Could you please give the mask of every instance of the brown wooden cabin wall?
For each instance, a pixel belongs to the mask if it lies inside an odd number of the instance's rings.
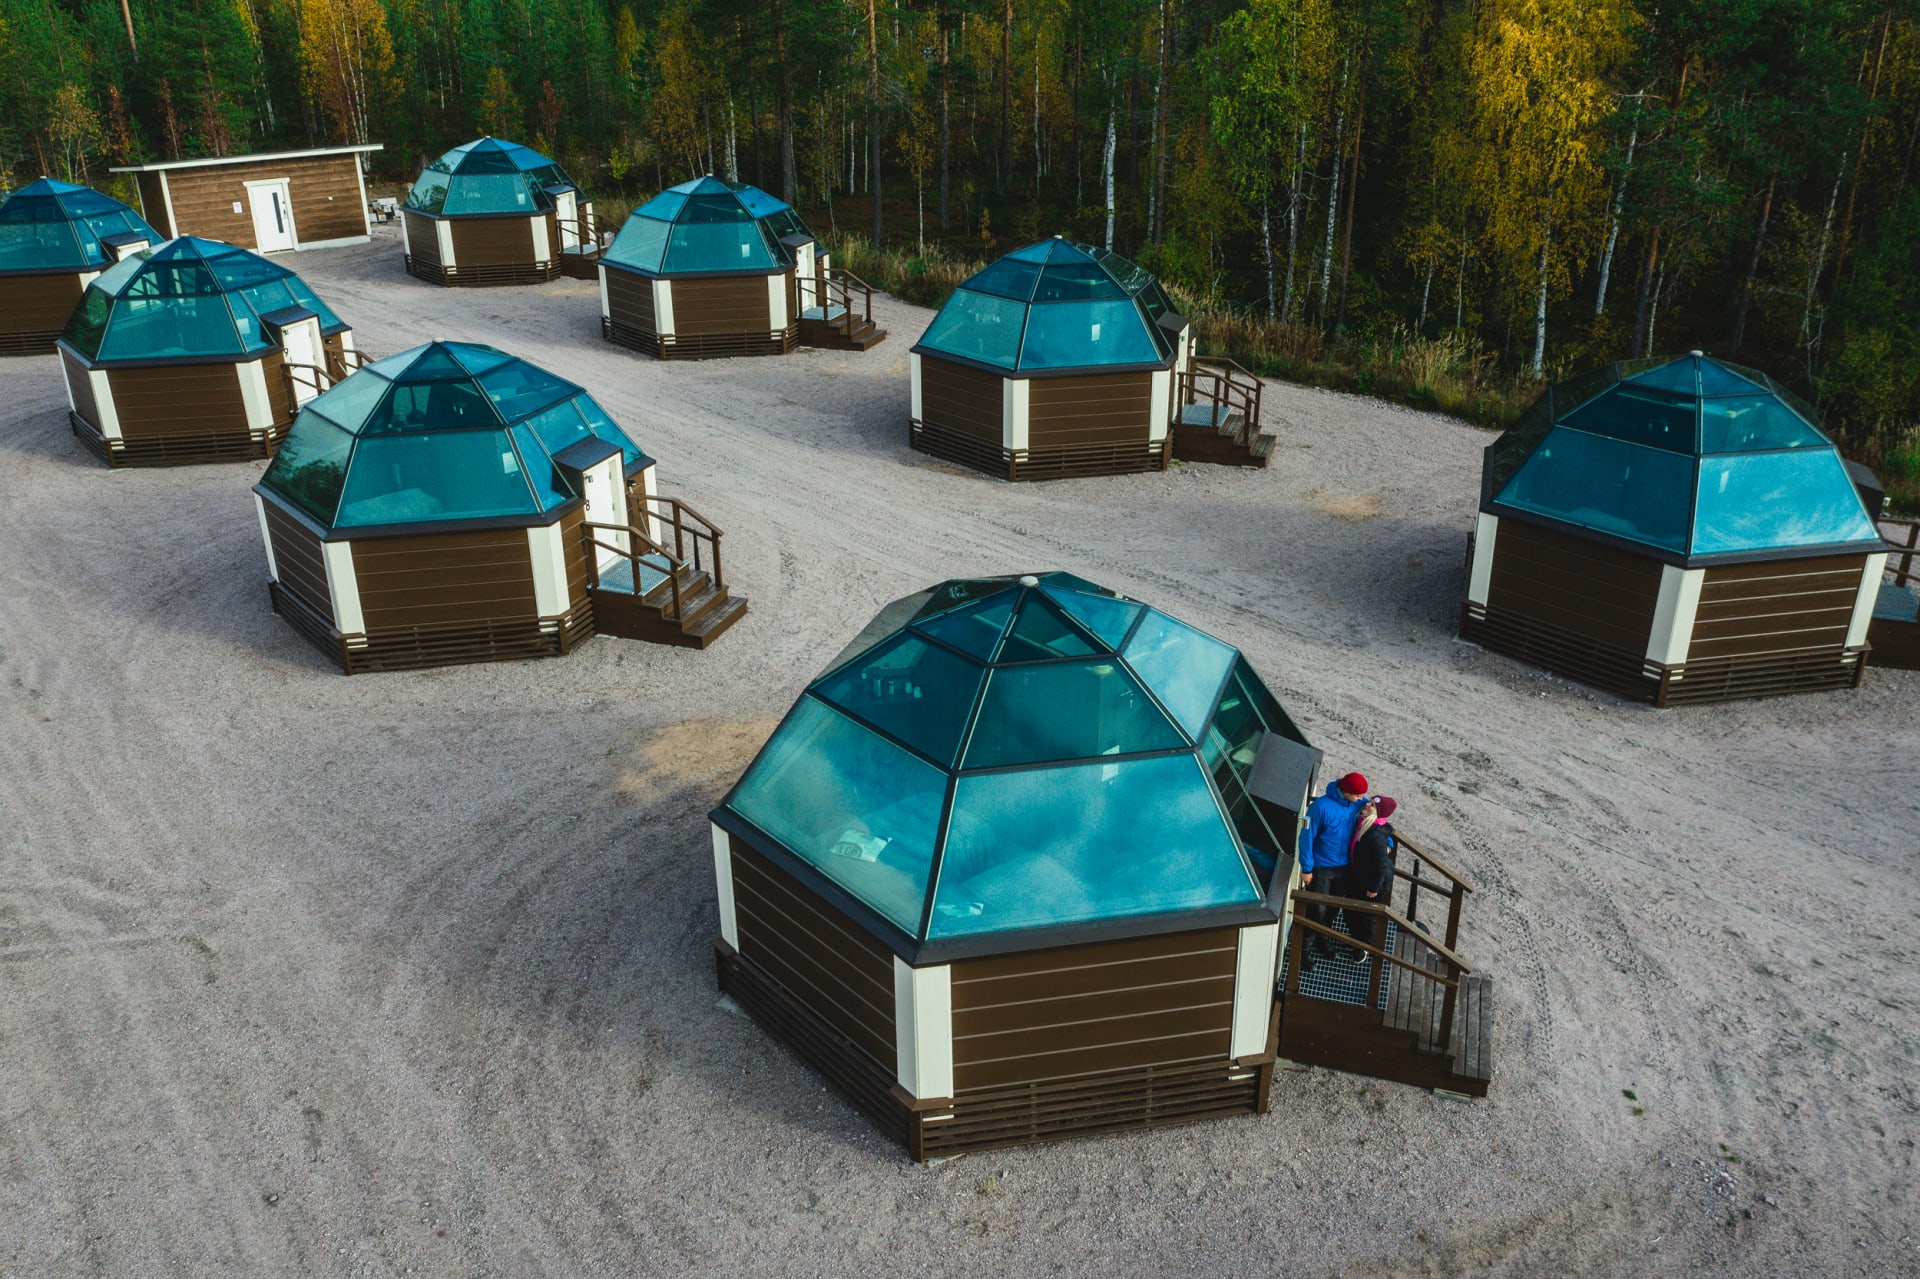
[[[1029,379],[1028,446],[1036,450],[1071,445],[1146,442],[1151,434],[1153,373],[1146,371]]]
[[[282,588],[292,593],[318,613],[330,619],[334,614],[324,561],[322,540],[308,526],[288,513],[271,500],[261,499],[268,532],[272,545],[276,578]]]
[[[514,215],[498,217],[466,217],[449,219],[455,272],[464,272],[487,267],[530,266],[534,264],[532,216]]]
[[[1486,608],[1489,614],[1502,613],[1534,621],[1573,635],[1591,638],[1638,659],[1644,657],[1651,634],[1661,584],[1662,565],[1654,559],[1511,518],[1501,518],[1496,535]]]
[[[239,441],[249,440],[251,430],[236,363],[207,363],[108,368],[107,378],[122,437],[129,442],[179,435],[211,435]]]
[[[1101,1072],[1225,1060],[1230,1053],[1238,930],[1225,928],[956,962],[951,967],[955,1099],[971,1093]]]
[[[570,611],[577,611],[590,605],[591,566],[588,547],[584,537],[585,510],[583,506],[562,515],[559,522],[566,567],[567,591]]]
[[[731,840],[732,881],[740,956],[766,972],[891,1076],[895,1070],[896,1042],[893,953],[740,839]]]
[[[1005,440],[1004,378],[994,373],[922,354],[921,359],[921,420],[929,425],[950,431],[999,449]]]
[[[143,219],[165,238],[173,238],[179,234],[168,214],[166,196],[160,172],[140,172],[135,175]]]
[[[288,378],[284,351],[276,347],[261,358],[261,365],[267,388],[269,404],[276,441],[290,425],[295,415],[295,405],[292,389]],[[303,376],[312,376],[303,372]]]
[[[653,280],[625,270],[608,267],[605,271],[608,299],[609,317],[612,322],[652,334],[658,333],[654,304]]]
[[[366,635],[453,624],[538,620],[529,537],[523,526],[447,533],[357,538],[350,543]]]
[[[675,338],[739,334],[765,334],[773,332],[771,304],[766,276],[676,279],[671,283]]]
[[[101,413],[94,394],[92,382],[86,365],[69,352],[62,350],[60,354],[64,365],[75,413],[84,420],[98,432],[101,426]]]
[[[1865,556],[1857,554],[1711,567],[1706,569],[1687,658],[1688,663],[1715,658],[1757,656],[1799,650],[1844,648],[1865,564]]]
[[[167,186],[180,232],[220,240],[249,249],[258,248],[246,182],[287,179],[297,240],[302,243],[366,236],[366,213],[361,203],[357,155],[346,154],[167,170]]]
[[[436,221],[411,210],[402,209],[402,216],[404,220],[409,254],[417,261],[435,266],[442,266]]]
[[[0,353],[47,353],[53,349],[53,343],[64,330],[83,294],[79,272],[0,275]]]

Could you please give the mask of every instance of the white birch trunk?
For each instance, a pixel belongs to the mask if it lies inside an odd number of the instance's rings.
[[[1114,166],[1116,146],[1116,125],[1117,105],[1111,96],[1103,157],[1106,220],[1104,247],[1110,253],[1113,248],[1115,225],[1115,177]]]
[[[1623,171],[1616,185],[1607,237],[1599,266],[1599,275],[1594,312],[1595,317],[1603,315],[1610,277],[1611,264],[1614,256],[1622,217],[1625,186],[1631,170],[1639,126],[1637,119],[1631,134]]]
[[[1550,225],[1543,236],[1539,264],[1539,279],[1536,300],[1536,330],[1532,360],[1532,375],[1535,381],[1542,380],[1548,306],[1551,229]]]
[[[1800,343],[1806,354],[1809,378],[1813,378],[1815,362],[1813,352],[1816,342],[1813,320],[1819,282],[1824,272],[1824,262],[1829,246],[1831,229],[1837,207],[1837,196],[1843,182],[1847,156],[1843,153],[1829,200],[1815,257],[1810,264],[1804,298],[1800,335]]]
[[[1329,190],[1324,250],[1321,265],[1320,296],[1320,322],[1325,323],[1329,296],[1343,160],[1344,156],[1344,123],[1345,103],[1344,99],[1349,67],[1343,62],[1339,105],[1336,115],[1336,133],[1331,184]]]
[[[1261,214],[1262,245],[1265,259],[1267,312],[1270,321],[1275,318],[1275,260],[1271,233],[1270,200],[1263,200]]]

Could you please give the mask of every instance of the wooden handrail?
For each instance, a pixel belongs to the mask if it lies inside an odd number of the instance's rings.
[[[1394,834],[1395,841],[1453,883],[1463,892],[1469,893],[1474,891],[1473,886],[1462,877],[1429,853],[1417,843],[1396,830]]]
[[[836,290],[843,306],[843,316],[838,326],[851,337],[854,321],[853,293],[856,288],[863,294],[862,321],[868,323],[872,321],[872,286],[852,271],[839,267],[829,267],[819,279],[823,314],[831,309]]]
[[[1889,557],[1884,571],[1892,576],[1895,585],[1903,587],[1920,577],[1914,572],[1913,561],[1920,553],[1920,520],[1902,517],[1882,516],[1877,521],[1878,525],[1892,525],[1906,530],[1907,538],[1904,544],[1893,540],[1880,529]],[[1900,567],[1893,567],[1897,556]]]
[[[1292,895],[1292,900],[1297,903],[1347,910],[1353,910],[1387,919],[1397,924],[1401,930],[1445,959],[1463,974],[1470,973],[1474,970],[1448,946],[1434,939],[1393,907],[1365,899],[1339,897],[1315,893],[1299,888]],[[1322,927],[1296,915],[1295,923],[1306,923],[1315,928]]]
[[[1441,986],[1452,988],[1458,986],[1458,977],[1449,977],[1403,959],[1381,948],[1357,939],[1311,920],[1295,917],[1294,924],[1329,937],[1344,945],[1348,945],[1386,960],[1392,964],[1430,980]]]
[[[642,545],[668,562],[667,576],[672,600],[671,618],[677,622],[684,616],[680,576],[683,563],[639,528],[582,520],[584,539],[588,547],[598,547],[626,557],[630,561],[635,597],[641,596],[641,565],[644,555],[631,545],[625,548],[593,536],[592,530],[604,530],[627,535],[633,543]],[[597,557],[592,563],[597,581],[598,577]]]

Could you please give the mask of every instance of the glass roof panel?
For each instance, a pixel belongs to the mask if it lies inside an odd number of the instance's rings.
[[[934,848],[947,788],[947,774],[808,696],[803,696],[728,798],[727,805],[909,935],[918,937]]]
[[[772,269],[784,263],[776,263],[757,224],[751,220],[691,221],[683,219],[672,225],[664,260],[664,271],[689,272]]]
[[[491,371],[479,374],[478,381],[505,421],[517,421],[577,394],[580,388],[524,361],[507,359]]]
[[[635,215],[670,222],[678,216],[687,199],[687,195],[682,192],[670,189],[661,193],[641,206],[635,211]]]
[[[1749,395],[1764,393],[1768,390],[1768,386],[1753,380],[1717,361],[1704,359],[1700,363],[1699,374],[1702,394],[1706,396]]]
[[[396,383],[390,396],[386,397],[361,425],[360,433],[364,436],[429,433],[483,428],[496,430],[503,424],[493,406],[471,379]]]
[[[455,342],[437,344],[466,372],[477,376],[517,360],[517,358],[495,348],[479,344]]]
[[[907,632],[872,649],[815,684],[812,693],[946,766],[952,766],[985,669]]]
[[[451,178],[448,192],[441,211],[445,214],[531,214],[549,207],[550,202],[524,174],[514,171],[497,173],[462,172]]]
[[[509,428],[509,434],[524,468],[541,511],[551,511],[578,496],[527,424],[523,423]]]
[[[1156,362],[1162,358],[1137,307],[1129,298],[1118,301],[1036,305],[1030,309],[1020,364],[1023,369],[1146,363]]]
[[[1154,610],[1141,619],[1121,654],[1194,740],[1198,740],[1215,705],[1237,651],[1207,634]]]
[[[308,403],[306,410],[324,417],[334,424],[350,432],[357,433],[378,408],[381,400],[391,389],[391,384],[377,376],[354,374],[339,381]]]
[[[334,522],[354,440],[347,434],[313,412],[317,399],[304,409],[262,476],[262,484],[328,526]]]
[[[1259,902],[1262,898],[1195,756],[1185,753],[1166,757],[962,776],[958,781],[928,929],[928,938],[944,938]]]
[[[637,212],[621,228],[603,255],[606,261],[650,272],[659,272],[666,247],[671,224]]]
[[[1035,303],[1126,300],[1131,296],[1100,266],[1090,261],[1051,262],[1043,271],[1032,298]]]
[[[142,289],[148,277],[141,278],[115,301],[98,354],[100,360],[220,356],[239,356],[262,345],[257,339],[249,345],[243,343],[225,299],[210,289],[203,293],[164,295]]]
[[[525,424],[549,454],[556,454],[576,443],[593,436],[572,400],[554,406],[530,418]]]
[[[922,335],[921,343],[929,348],[1011,370],[1017,365],[1028,306],[1020,302],[962,288],[955,291]]]
[[[1022,662],[1094,655],[1106,651],[1038,592],[1025,593],[1014,621],[996,658],[998,662]]]
[[[995,668],[989,678],[977,721],[968,741],[963,765],[967,770],[1184,748],[1185,740],[1117,660],[1101,659]]]
[[[630,472],[635,472],[652,460],[622,428],[585,392],[575,396],[572,403],[587,423],[589,428],[596,437],[621,448],[625,468]]]
[[[1004,577],[983,579],[954,579],[943,583],[929,592],[927,601],[920,611],[915,614],[916,619],[928,618],[969,602],[1014,589],[1014,581]]]
[[[1701,461],[1692,553],[1704,554],[1849,543],[1880,543],[1880,538],[1835,450],[1828,448],[1713,456]]]
[[[444,344],[434,343],[407,353],[414,357],[403,365],[393,376],[411,381],[444,380],[467,380],[470,376],[469,371],[456,360]]]
[[[87,289],[71,316],[61,337],[89,360],[96,359],[114,306],[114,298],[109,292],[96,286]]]
[[[1702,453],[1713,454],[1827,446],[1828,440],[1772,394],[1724,397],[1702,401]]]
[[[1628,382],[1600,395],[1560,418],[1567,425],[1602,435],[1676,452],[1693,453],[1696,447],[1698,401],[1691,398],[1682,400],[1662,391],[1643,388]]]
[[[969,290],[1012,299],[1024,303],[1030,301],[1040,276],[1040,267],[1009,255],[984,268],[966,281],[963,287]]]
[[[1699,395],[1699,379],[1694,359],[1684,357],[1631,376],[1627,381],[1643,386],[1657,388],[1690,398]]]
[[[992,658],[1011,615],[1015,592],[1008,590],[964,608],[957,609],[916,622],[914,628],[985,661]]]
[[[1497,496],[1497,503],[1681,553],[1686,553],[1695,462],[1692,458],[1564,427],[1555,427]]]
[[[537,514],[538,510],[527,478],[505,430],[447,432],[430,436],[415,434],[385,435],[363,434],[356,446],[334,526],[338,528]],[[396,387],[396,397],[406,392],[427,388]]]
[[[1144,605],[1108,596],[1049,586],[1043,588],[1045,595],[1111,647],[1118,649],[1135,621],[1144,610]]]

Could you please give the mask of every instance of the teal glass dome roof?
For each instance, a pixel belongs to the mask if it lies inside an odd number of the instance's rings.
[[[1066,573],[952,582],[890,605],[806,691],[714,815],[719,823],[737,816],[886,922],[895,942],[921,947],[1156,916],[1266,909],[1267,884],[1284,849],[1244,793],[1246,777],[1265,731],[1305,741],[1236,649],[1172,617]]]
[[[1174,356],[1173,342],[1158,324],[1161,316],[1174,312],[1167,295],[1151,274],[1116,254],[1056,237],[1010,253],[963,282],[932,321],[914,350],[961,358],[1011,372],[1168,364]]]
[[[436,341],[366,365],[305,405],[260,481],[261,487],[294,505],[330,529],[484,520],[548,524],[579,495],[552,457],[573,445],[596,438],[620,449],[627,472],[637,472],[651,460],[579,386],[487,345]]]
[[[441,216],[535,214],[555,208],[550,191],[574,189],[574,185],[555,161],[523,145],[485,136],[447,152],[427,166],[408,193],[403,207]]]
[[[169,240],[120,260],[89,284],[64,333],[62,339],[91,361],[178,359],[188,360],[251,359],[279,347],[261,318],[297,308],[314,313],[326,334],[338,333],[349,327],[289,268],[233,245],[189,236]]]
[[[654,275],[777,272],[794,266],[794,255],[783,239],[796,235],[812,238],[812,233],[791,207],[759,188],[707,176],[669,188],[635,210],[603,253],[601,261]]]
[[[1773,553],[1858,545],[1871,548],[1881,541],[1833,443],[1819,430],[1813,410],[1763,372],[1697,354],[1617,364],[1554,386],[1485,452],[1482,507],[1492,513],[1518,512],[1638,545],[1684,560],[1699,556],[1761,558]]]
[[[135,236],[156,244],[163,238],[126,204],[89,188],[42,178],[13,192],[0,205],[0,273],[99,270],[113,258],[102,241],[115,236]]]

